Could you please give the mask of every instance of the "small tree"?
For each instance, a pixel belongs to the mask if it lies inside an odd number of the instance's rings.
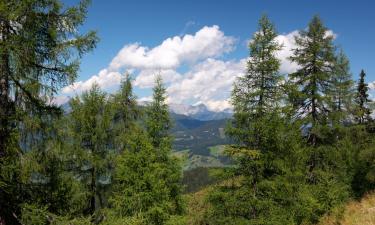
[[[352,102],[354,95],[354,88],[353,90],[354,83],[352,79],[352,75],[350,72],[349,60],[341,49],[336,57],[336,60],[334,68],[334,73],[331,79],[330,84],[327,91],[327,96],[329,97],[331,117],[333,117],[333,120],[339,122],[337,123],[342,123],[346,118],[347,120],[353,107]]]
[[[114,110],[114,124],[116,136],[115,141],[117,151],[121,151],[127,148],[128,139],[132,132],[136,132],[140,128],[137,123],[142,116],[142,112],[137,104],[136,97],[133,93],[132,80],[130,75],[126,74],[122,82],[120,87],[120,91],[114,94],[111,102]]]
[[[355,100],[356,104],[355,114],[355,118],[358,123],[361,124],[365,123],[371,120],[371,111],[368,104],[372,101],[367,97],[369,97],[368,92],[368,85],[365,81],[365,77],[366,75],[364,71],[365,70],[361,70],[360,76],[357,87],[357,92]]]
[[[151,139],[153,146],[156,148],[162,147],[162,145],[167,145],[170,149],[171,139],[169,134],[169,130],[172,125],[171,120],[169,114],[168,106],[165,101],[166,99],[166,90],[163,85],[161,76],[157,74],[155,81],[155,85],[153,89],[153,99],[149,106],[147,107],[146,112],[146,129],[148,134]]]

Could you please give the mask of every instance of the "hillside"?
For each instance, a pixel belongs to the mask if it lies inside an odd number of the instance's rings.
[[[179,151],[189,149],[192,153],[206,156],[210,155],[209,147],[218,145],[229,144],[230,140],[225,135],[224,130],[228,123],[228,119],[212,120],[204,121],[195,119],[191,117],[179,114],[171,113],[171,116],[174,122],[174,126],[171,131],[173,136],[175,137],[173,149]]]
[[[330,214],[323,218],[319,224],[320,225],[375,225],[375,193],[371,193],[362,198],[360,201],[352,201],[348,203],[343,207],[337,209]]]

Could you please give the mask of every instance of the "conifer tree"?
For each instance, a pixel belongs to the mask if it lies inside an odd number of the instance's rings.
[[[330,108],[331,114],[335,114],[334,117],[341,122],[348,117],[350,112],[352,109],[352,104],[351,104],[353,96],[353,83],[352,76],[350,72],[349,60],[344,53],[342,49],[341,49],[336,57],[334,69],[334,73],[331,79],[329,89],[328,87],[327,95],[330,97],[329,101],[331,105]]]
[[[169,131],[172,125],[171,120],[169,116],[168,106],[165,101],[166,99],[166,90],[163,85],[161,76],[157,74],[155,81],[155,85],[153,89],[153,99],[146,111],[146,129],[151,139],[153,146],[156,148],[162,147],[162,145],[167,145],[170,149],[171,139],[169,133]]]
[[[172,123],[169,112],[169,108],[166,102],[167,96],[161,75],[157,75],[155,79],[155,85],[153,89],[153,98],[151,103],[146,110],[146,130],[156,153],[157,161],[162,169],[162,175],[167,186],[167,193],[173,206],[172,214],[181,213],[182,209],[181,193],[182,189],[181,184],[181,168],[178,160],[171,155],[172,149],[172,143],[173,139],[170,133],[170,129],[172,128]]]
[[[90,90],[83,93],[82,96],[78,96],[70,102],[72,110],[70,114],[70,134],[73,140],[73,153],[76,159],[76,170],[77,174],[87,186],[89,204],[86,211],[90,214],[95,213],[98,208],[104,205],[104,201],[103,189],[110,184],[111,179],[113,144],[112,111],[108,103],[106,94],[102,92],[97,84],[94,84]]]
[[[116,165],[114,193],[111,202],[117,217],[121,218],[126,217],[138,218],[139,217],[144,218],[146,224],[164,224],[171,215],[179,214],[182,210],[181,191],[180,180],[181,182],[181,169],[177,160],[171,157],[171,138],[169,133],[170,121],[168,107],[165,101],[165,90],[159,75],[156,80],[156,84],[154,88],[153,100],[146,110],[146,116],[145,120],[146,130],[135,129],[127,133],[127,143],[117,160]]]
[[[303,119],[306,125],[311,127],[308,137],[308,142],[313,146],[317,144],[319,135],[317,130],[319,126],[327,124],[327,121],[329,100],[326,94],[334,73],[335,58],[333,40],[333,35],[331,35],[318,16],[314,16],[308,26],[307,30],[300,31],[298,36],[295,36],[295,40],[297,48],[293,50],[293,54],[290,58],[292,61],[297,63],[300,67],[295,73],[289,75],[292,83],[297,86],[297,103],[295,110],[297,118]]]
[[[1,0],[0,5],[0,175],[0,221],[5,221],[6,224],[16,224],[21,222],[15,217],[20,216],[20,204],[26,201],[25,196],[21,195],[26,178],[21,176],[22,169],[20,162],[21,149],[19,145],[19,136],[20,128],[24,126],[27,120],[34,123],[34,116],[39,115],[47,116],[58,111],[56,107],[49,104],[54,94],[62,87],[74,81],[76,77],[81,56],[95,47],[97,40],[95,32],[80,35],[78,27],[84,22],[89,1],[83,0],[76,6],[66,7],[58,0],[45,1],[33,0],[29,1]]]
[[[368,104],[372,101],[367,97],[369,97],[368,92],[368,85],[365,81],[365,77],[366,75],[364,71],[365,70],[361,70],[360,77],[357,86],[357,92],[355,100],[356,103],[355,118],[358,123],[361,124],[365,123],[371,120],[371,111]]]
[[[278,84],[281,80],[281,76],[279,73],[280,61],[276,58],[276,53],[282,47],[275,39],[277,34],[273,25],[266,16],[262,16],[259,22],[258,30],[254,35],[249,45],[250,54],[250,58],[247,64],[247,70],[245,75],[236,80],[232,93],[232,103],[234,107],[234,116],[233,125],[227,130],[228,134],[239,142],[244,144],[248,147],[253,147],[258,148],[261,144],[259,128],[257,128],[257,121],[267,113],[275,111],[278,106],[280,99],[280,89]]]
[[[226,132],[237,142],[226,149],[237,162],[237,166],[230,170],[229,175],[235,175],[229,178],[235,184],[229,185],[219,185],[209,198],[214,210],[209,216],[215,224],[261,224],[266,218],[271,220],[270,224],[275,221],[266,216],[269,212],[273,213],[273,218],[283,215],[283,219],[278,221],[281,225],[288,216],[282,212],[286,208],[273,202],[277,197],[268,191],[266,186],[291,185],[289,184],[273,182],[281,172],[286,173],[287,169],[292,167],[286,165],[292,155],[290,151],[295,147],[290,145],[288,133],[292,130],[286,128],[280,113],[281,89],[280,83],[281,79],[279,72],[280,62],[276,56],[277,51],[282,48],[276,40],[277,34],[273,25],[265,15],[259,20],[259,29],[254,35],[249,45],[250,53],[249,61],[247,65],[247,72],[244,76],[236,80],[232,94],[232,103],[234,107],[234,113],[233,120]],[[278,199],[287,197],[278,195]]]
[[[114,110],[114,121],[116,136],[116,147],[119,152],[126,148],[127,141],[131,132],[135,132],[136,129],[140,129],[136,121],[142,117],[142,113],[137,104],[136,97],[133,93],[132,80],[130,74],[126,74],[124,79],[121,84],[120,89],[113,97],[112,102]]]

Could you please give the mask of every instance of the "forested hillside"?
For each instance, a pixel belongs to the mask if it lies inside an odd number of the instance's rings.
[[[123,74],[119,89],[106,93],[96,81],[85,91],[74,96],[64,108],[54,102],[61,88],[74,82],[79,74],[80,59],[95,48],[99,40],[96,32],[80,29],[86,19],[89,1],[84,0],[74,6],[66,6],[59,0],[0,0],[0,225],[59,225],[188,224],[231,225],[252,224],[256,225],[333,224],[332,220],[350,221],[349,217],[336,215],[348,202],[360,199],[375,188],[375,122],[372,116],[372,106],[365,71],[354,71],[359,74],[358,82],[352,78],[349,59],[319,15],[314,15],[305,28],[294,35],[296,46],[289,60],[296,64],[296,72],[283,74],[277,52],[285,47],[275,39],[278,35],[275,24],[264,14],[259,20],[257,29],[248,43],[249,53],[243,75],[237,76],[233,84],[230,103],[233,108],[233,116],[228,119],[228,112],[217,113],[213,118],[205,109],[194,117],[169,112],[167,88],[160,74],[155,74],[151,100],[141,107],[134,92],[134,77],[128,73]],[[374,203],[370,194],[361,204],[371,211]],[[343,212],[351,212],[350,204]]]

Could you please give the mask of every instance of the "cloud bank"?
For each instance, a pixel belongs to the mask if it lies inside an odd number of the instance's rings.
[[[213,26],[205,26],[194,34],[187,34],[183,36],[176,36],[165,39],[161,44],[152,48],[136,43],[126,44],[111,61],[107,68],[103,69],[97,74],[85,81],[80,81],[73,84],[62,89],[62,94],[66,96],[71,96],[82,92],[89,89],[94,82],[104,89],[112,88],[119,85],[125,70],[132,72],[135,79],[133,82],[134,86],[140,88],[149,88],[153,86],[155,74],[161,74],[167,88],[168,97],[167,101],[170,103],[185,104],[195,104],[204,103],[210,110],[217,111],[224,110],[231,107],[229,100],[231,88],[234,80],[245,73],[247,58],[224,60],[222,56],[227,55],[234,51],[238,42],[236,38],[226,35],[220,30],[219,26]],[[283,45],[283,49],[277,52],[276,56],[280,59],[281,65],[280,72],[284,74],[290,73],[298,69],[298,65],[289,61],[288,58],[292,55],[292,51],[296,46],[294,40],[294,36],[298,35],[298,31],[294,31],[289,33],[278,35],[276,39],[279,43]],[[148,96],[140,98],[143,100],[150,98]],[[68,98],[60,97],[61,101]]]

